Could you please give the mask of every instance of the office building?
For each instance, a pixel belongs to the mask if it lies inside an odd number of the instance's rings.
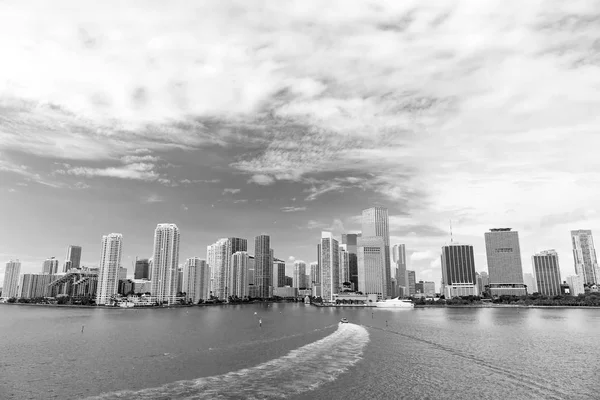
[[[273,287],[285,287],[285,261],[275,258],[273,262]]]
[[[392,261],[395,267],[396,283],[397,288],[396,295],[400,297],[405,297],[408,293],[406,256],[405,244],[398,244],[393,246],[392,251]]]
[[[384,299],[388,297],[388,288],[386,284],[386,277],[385,272],[386,266],[385,262],[386,258],[386,252],[385,239],[380,236],[363,236],[358,239],[358,284],[361,292],[366,295],[371,294],[376,294],[379,299]]]
[[[269,298],[269,289],[272,285],[272,274],[273,264],[270,245],[270,236],[263,234],[255,237],[254,271],[254,280],[258,298],[266,299]]]
[[[600,284],[600,272],[598,264],[591,230],[575,230],[571,232],[571,238],[573,249],[573,253],[575,268],[575,273],[582,276],[585,285],[589,285]]]
[[[415,271],[411,270],[407,270],[407,275],[408,295],[412,296],[416,294],[416,276]]]
[[[43,262],[42,269],[42,274],[54,275],[54,274],[58,273],[58,265],[59,261],[53,257],[47,259]]]
[[[555,296],[561,294],[561,283],[562,283],[557,252],[554,250],[546,250],[532,256],[532,262],[535,279],[539,293],[546,296]]]
[[[358,287],[358,249],[357,242],[358,234],[349,234],[342,234],[342,244],[346,246],[346,250],[348,253],[348,264],[350,280],[356,291]]]
[[[434,297],[436,293],[435,288],[435,283],[430,281],[426,281],[422,282],[423,293],[424,293],[426,297]]]
[[[334,295],[338,294],[339,290],[339,242],[334,238],[331,232],[322,231],[320,247],[321,250],[320,259],[321,285],[322,289],[322,298],[324,302],[334,302]]]
[[[489,291],[492,296],[511,295],[519,296],[526,295],[526,289],[523,281],[523,277],[521,257],[518,233],[510,228],[495,228],[485,233],[486,252],[489,277]]]
[[[18,295],[19,279],[21,267],[21,262],[17,259],[18,260],[11,260],[5,264],[5,272],[3,284],[2,289],[2,298],[8,298],[17,297]]]
[[[161,304],[165,302],[169,304],[175,303],[177,294],[179,258],[180,231],[175,224],[167,223],[157,225],[154,235],[153,262],[151,275],[152,277],[151,294],[155,301]]]
[[[102,305],[109,304],[112,296],[118,294],[118,269],[121,262],[123,240],[123,236],[117,232],[102,236],[101,256],[98,275],[98,281],[96,295],[96,305]]]
[[[320,268],[318,262],[314,262],[310,263],[310,283],[312,288],[316,285],[320,285],[320,277],[321,279],[320,272]]]
[[[567,283],[569,287],[570,295],[575,296],[586,293],[585,292],[583,276],[581,275],[573,275],[575,276],[570,276],[565,279],[567,279]]]
[[[390,249],[389,233],[388,210],[383,207],[373,207],[362,211],[362,231],[361,236],[363,239],[371,237],[382,237],[384,249],[383,252],[384,263],[383,274],[384,284],[385,288],[383,292],[383,298],[389,297],[388,293],[391,293],[391,272]],[[360,251],[359,249],[358,261],[359,265],[357,269],[365,271],[365,267],[360,267]],[[360,249],[360,239],[357,238],[358,242],[358,246]],[[359,287],[361,280],[359,271]],[[368,293],[364,291],[362,287],[359,289],[365,293]],[[371,238],[366,241],[372,242]]]
[[[127,269],[123,267],[119,267],[118,274],[118,279],[121,280],[126,280],[127,278]]]
[[[197,257],[187,258],[184,268],[183,279],[183,289],[186,293],[186,297],[194,303],[197,303],[201,300],[207,300],[209,295],[209,285],[210,279],[208,267],[206,260]]]
[[[294,261],[293,278],[293,287],[300,289],[304,289],[308,286],[306,280],[306,262],[299,260]]]
[[[139,259],[136,257],[134,273],[134,279],[139,280],[144,279],[149,280],[150,278],[150,263],[148,259]]]
[[[422,294],[424,293],[423,288],[423,281],[420,281],[415,283],[415,290],[416,294]]]
[[[444,288],[444,296],[447,298],[466,296],[478,296],[479,294],[475,269],[473,246],[469,245],[463,245],[455,243],[442,247],[441,263],[442,271],[442,280]]]
[[[347,245],[340,245],[339,256],[339,263],[340,267],[339,276],[339,287],[342,288],[345,283],[350,283],[349,259],[349,254],[347,250]]]
[[[245,251],[238,251],[233,254],[231,258],[231,276],[229,293],[232,298],[245,299],[249,294],[249,287],[248,274],[250,263],[250,255]]]
[[[524,273],[523,277],[523,281],[526,286],[527,290],[527,294],[532,294],[538,292],[538,291],[534,276],[532,273]]]
[[[80,269],[81,252],[82,248],[80,246],[70,245],[67,250],[63,272],[67,272],[68,270],[72,268],[76,269]]]
[[[226,301],[231,295],[231,271],[231,258],[234,253],[242,251],[247,252],[247,240],[242,238],[231,237],[220,239],[216,242],[208,247],[208,253],[207,260],[209,265],[212,285],[211,289],[213,296]]]

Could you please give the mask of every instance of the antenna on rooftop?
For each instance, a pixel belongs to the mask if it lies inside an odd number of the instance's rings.
[[[450,235],[451,243],[453,243],[453,239],[452,226],[452,222],[451,220],[449,221],[450,225]]]

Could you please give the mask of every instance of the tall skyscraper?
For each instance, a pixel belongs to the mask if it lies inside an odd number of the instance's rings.
[[[407,270],[407,277],[408,283],[407,281],[408,289],[408,296],[412,296],[416,294],[416,276],[415,271],[411,270]]]
[[[118,271],[121,261],[123,240],[123,236],[117,232],[102,236],[101,256],[98,275],[98,285],[96,293],[96,304],[101,305],[108,304],[112,296],[118,293]]]
[[[311,287],[313,287],[317,285],[320,285],[320,280],[321,276],[319,263],[315,261],[315,262],[310,263],[310,281]]]
[[[7,298],[18,297],[18,289],[21,264],[17,258],[16,260],[11,260],[5,264],[5,272],[3,284],[2,289],[2,297]]]
[[[442,247],[441,263],[442,271],[442,280],[444,288],[444,297],[449,298],[472,295],[477,296],[480,294],[477,286],[477,278],[475,268],[473,246],[453,243]]]
[[[58,273],[58,260],[54,258],[56,257],[52,257],[47,259],[43,262],[42,269],[42,274],[54,275],[54,274]]]
[[[212,245],[208,247],[208,254],[207,258],[209,265],[211,274],[212,288],[213,295],[222,300],[227,300],[231,293],[231,273],[232,269],[231,258],[234,253],[241,251],[247,251],[247,240],[242,238],[231,237],[220,239]]]
[[[339,258],[340,269],[339,274],[339,283],[340,291],[343,287],[343,283],[350,283],[349,256],[347,249],[347,245],[340,245]]]
[[[257,292],[257,297],[265,299],[269,298],[269,288],[272,284],[272,269],[273,267],[271,255],[270,240],[270,236],[264,234],[255,237],[255,284]]]
[[[546,250],[532,256],[532,263],[538,290],[539,293],[546,296],[555,296],[561,294],[561,278],[558,257],[556,250]]]
[[[294,261],[293,280],[293,286],[296,288],[303,288],[301,289],[307,288],[306,277],[306,262],[299,260]]]
[[[510,230],[512,228],[495,228],[485,233],[486,252],[487,258],[490,285],[490,293],[492,296],[509,295],[515,295],[517,296],[526,295],[526,289],[524,285],[518,232]]]
[[[210,280],[208,268],[206,261],[197,257],[187,258],[184,268],[183,275],[183,290],[186,294],[186,298],[190,300],[194,303],[198,303],[199,300],[204,300],[208,299],[209,280]]]
[[[571,239],[572,243],[575,268],[575,273],[582,276],[584,284],[587,285],[600,284],[600,270],[598,264],[591,230],[575,230],[571,232]]]
[[[81,253],[82,249],[80,246],[70,245],[67,250],[63,272],[67,272],[67,270],[71,268],[78,269],[80,268]]]
[[[482,293],[487,291],[488,289],[489,291],[489,276],[487,272],[485,271],[481,271],[480,274],[481,279],[482,283]]]
[[[584,284],[582,275],[575,275],[567,277],[567,284],[569,285],[570,295],[577,296],[580,294],[584,294],[585,292]]]
[[[173,304],[177,295],[179,256],[180,232],[178,228],[175,224],[166,223],[157,225],[154,236],[154,243],[151,288],[151,294],[158,303],[166,302]]]
[[[273,287],[285,287],[285,261],[275,258],[273,262]]]
[[[248,274],[250,263],[250,255],[245,251],[238,251],[233,254],[231,258],[231,264],[232,272],[231,270],[230,296],[242,299],[249,296],[249,285]]]
[[[538,291],[534,276],[532,273],[524,273],[523,278],[524,284],[526,285],[528,294],[532,294],[538,292]]]
[[[139,259],[136,257],[134,273],[134,279],[144,279],[149,280],[150,276],[150,271],[149,266],[150,264],[148,259]]]
[[[118,274],[118,279],[121,280],[126,280],[127,278],[127,269],[123,267],[119,267]]]
[[[334,295],[339,293],[339,242],[335,239],[333,237],[332,233],[323,231],[321,237],[320,250],[321,248],[320,261],[321,282],[322,290],[322,298],[324,302],[334,302]]]
[[[52,281],[54,277],[50,275],[38,274],[22,274],[20,280],[19,289],[19,293],[18,298],[24,298],[29,299],[39,297],[46,297],[48,293],[48,286]]]
[[[350,278],[350,282],[354,284],[354,290],[358,290],[358,260],[357,256],[358,252],[357,242],[358,234],[342,234],[342,244],[346,245],[346,250],[348,253],[348,265]]]
[[[384,248],[384,269],[383,274],[385,290],[384,293],[384,298],[389,297],[388,293],[392,293],[391,286],[391,272],[390,251],[388,211],[385,207],[373,207],[362,211],[362,238],[364,239],[370,237],[379,237],[383,238]],[[361,268],[359,264],[359,271]]]
[[[407,271],[406,256],[405,244],[398,244],[393,246],[392,251],[392,260],[395,266],[396,270],[396,280],[398,289],[397,292],[398,296],[402,297],[408,295]]]
[[[378,299],[384,299],[388,297],[388,288],[386,283],[385,268],[386,252],[385,239],[380,236],[366,236],[358,238],[358,283],[360,290],[363,294],[377,294]]]

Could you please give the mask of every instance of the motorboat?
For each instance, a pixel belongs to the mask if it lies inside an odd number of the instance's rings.
[[[347,323],[349,322],[347,318],[343,318],[339,321],[342,323]]]
[[[412,301],[408,300],[400,299],[399,297],[397,298],[384,300],[373,303],[374,307],[381,308],[414,308],[414,304]]]

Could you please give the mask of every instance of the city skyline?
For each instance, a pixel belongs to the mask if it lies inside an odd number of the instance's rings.
[[[0,203],[4,223],[14,229],[0,233],[1,260],[21,259],[23,273],[37,273],[44,259],[54,256],[62,262],[68,244],[82,246],[82,265],[98,265],[98,238],[107,232],[121,232],[125,238],[123,265],[130,269],[136,257],[151,257],[151,231],[160,220],[176,223],[186,237],[180,250],[185,257],[204,256],[204,247],[220,237],[252,237],[266,231],[273,239],[276,256],[293,265],[291,258],[314,262],[314,245],[323,229],[332,229],[336,235],[360,230],[360,209],[377,204],[389,207],[390,244],[406,243],[408,267],[424,279],[441,282],[439,248],[448,241],[449,220],[453,221],[455,240],[474,246],[476,269],[486,270],[483,232],[493,226],[509,226],[520,232],[523,272],[531,272],[530,255],[551,247],[559,253],[562,276],[573,274],[568,232],[580,228],[600,232],[595,171],[600,165],[594,151],[600,141],[595,110],[600,104],[595,86],[600,80],[593,66],[600,27],[588,21],[597,12],[591,4],[520,5],[516,19],[514,5],[487,2],[475,8],[466,3],[388,3],[373,7],[366,3],[340,4],[305,1],[300,4],[258,7],[245,3],[154,5],[125,4],[119,20],[107,4],[56,6],[48,4],[2,2],[0,6],[0,37],[5,57],[0,69]],[[556,188],[579,195],[571,198],[556,195]],[[197,15],[216,24],[198,23]]]

